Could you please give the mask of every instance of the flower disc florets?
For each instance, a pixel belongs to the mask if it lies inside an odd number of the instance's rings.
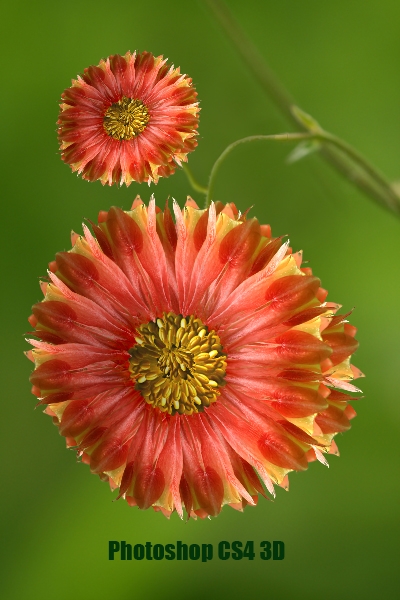
[[[169,414],[191,414],[202,411],[216,400],[226,372],[226,361],[218,335],[213,331],[209,332],[207,327],[197,318],[164,313],[163,317],[142,326],[138,329],[138,335],[135,339],[137,343],[131,351],[130,368],[131,375],[136,382],[136,387],[148,403]]]
[[[150,119],[149,112],[143,102],[139,100],[128,98],[124,96],[115,103],[114,103],[105,111],[103,121],[103,128],[108,135],[119,141],[124,140],[130,140],[139,134],[143,132]]]
[[[197,94],[189,77],[180,74],[179,68],[168,66],[162,56],[155,57],[149,52],[133,53],[127,52],[125,56],[113,55],[101,61],[98,66],[91,66],[63,92],[61,108],[58,121],[58,133],[62,159],[87,180],[92,181],[99,179],[104,184],[129,184],[133,181],[140,182],[157,183],[159,177],[167,177],[175,171],[176,166],[187,160],[187,154],[197,146],[198,108]]]
[[[303,471],[315,458],[326,465],[325,453],[338,453],[333,436],[348,429],[355,413],[349,403],[351,393],[359,391],[350,381],[362,374],[349,361],[357,347],[354,328],[338,313],[339,305],[326,301],[327,293],[308,267],[302,267],[302,253],[294,253],[281,238],[272,238],[270,227],[239,213],[233,204],[214,204],[202,211],[190,198],[182,211],[174,202],[175,222],[168,208],[160,211],[152,198],[147,208],[138,197],[128,213],[114,207],[100,214],[92,234],[85,225],[83,237],[73,234],[71,251],[58,253],[50,265],[49,280],[41,284],[46,298],[34,306],[30,321],[34,329],[33,350],[27,354],[36,366],[31,378],[34,392],[67,441],[101,478],[108,480],[131,505],[159,510],[168,516],[175,510],[182,516],[183,505],[190,517],[217,515],[225,503],[239,510],[256,503],[259,494],[265,494],[261,481],[272,495],[275,483],[287,489],[289,471]]]

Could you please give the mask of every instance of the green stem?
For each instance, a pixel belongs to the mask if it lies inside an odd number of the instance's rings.
[[[291,111],[292,105],[296,104],[294,100],[274,73],[266,63],[264,59],[255,46],[250,38],[246,35],[232,15],[224,2],[220,0],[203,0],[203,3],[207,5],[238,52],[246,66],[263,88],[289,120],[295,123],[297,122]]]
[[[205,195],[209,194],[208,193],[208,188],[207,188],[203,186],[199,183],[197,181],[194,177],[190,169],[186,163],[182,163],[182,167],[187,177],[190,184],[194,190]]]
[[[215,184],[215,179],[222,164],[226,158],[235,148],[244,143],[247,143],[259,140],[293,142],[314,139],[316,135],[309,133],[284,133],[286,134],[266,135],[256,135],[247,137],[237,140],[228,146],[222,153],[215,162],[212,168],[209,179],[208,192],[206,198],[206,208],[210,205]]]
[[[371,195],[374,188],[378,195],[376,199],[380,204],[400,216],[400,198],[393,188],[391,184],[379,170],[360,153],[348,143],[336,136],[325,131],[323,131],[318,138],[337,148],[342,152],[369,177],[374,187],[369,189],[365,189],[363,186],[368,183],[368,179],[359,180],[355,171],[350,168],[346,171],[348,178],[365,192],[369,191]]]
[[[252,42],[232,16],[228,8],[223,0],[203,0],[215,17],[250,71],[261,85],[264,90],[290,122],[304,130],[316,133],[314,129],[309,127],[301,117],[301,111],[296,111],[296,103],[265,61]],[[318,135],[313,135],[314,139],[320,139],[329,144],[324,144],[321,153],[324,158],[353,184],[382,206],[400,216],[400,198],[386,178],[368,161],[357,151],[345,142],[333,135],[321,130]],[[210,190],[207,198],[210,199]]]
[[[237,140],[231,144],[226,148],[215,162],[210,174],[208,190],[206,198],[206,206],[209,206],[214,189],[216,177],[221,165],[233,149],[242,144],[258,140],[289,142],[296,142],[308,140],[313,140],[318,141],[327,146],[332,146],[338,149],[346,156],[348,161],[350,161],[365,172],[379,191],[380,198],[385,197],[385,206],[389,208],[398,215],[400,211],[400,205],[398,201],[393,201],[393,197],[398,200],[394,192],[385,179],[376,168],[372,165],[356,150],[346,142],[335,136],[321,129],[314,130],[312,132],[298,133],[289,133],[273,135],[259,135],[251,136]],[[353,181],[357,172],[353,168]],[[362,186],[363,182],[357,182],[357,185]],[[326,150],[330,149],[326,146]]]

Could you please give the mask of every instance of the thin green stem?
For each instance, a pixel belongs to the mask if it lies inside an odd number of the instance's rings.
[[[215,162],[212,168],[209,179],[208,192],[206,198],[206,207],[208,207],[212,199],[215,183],[215,179],[222,164],[229,154],[237,147],[242,144],[261,140],[272,141],[295,142],[307,140],[315,138],[315,135],[310,133],[284,133],[286,134],[266,135],[258,135],[250,136],[237,140],[228,146],[221,154]]]
[[[346,142],[335,136],[321,129],[318,129],[311,132],[276,134],[278,135],[260,135],[250,136],[238,140],[229,145],[218,158],[214,164],[210,174],[208,190],[206,198],[206,206],[209,206],[213,195],[216,177],[223,162],[232,151],[241,144],[259,140],[287,142],[296,142],[310,140],[320,141],[328,150],[330,145],[340,150],[345,155],[348,162],[353,164],[362,169],[364,173],[368,176],[379,191],[380,199],[385,196],[385,206],[390,207],[392,211],[398,214],[400,210],[400,205],[394,191],[376,168],[372,165],[356,150]],[[364,181],[356,182],[363,190]],[[358,173],[353,167],[353,181]]]
[[[194,190],[202,194],[207,195],[208,193],[208,188],[204,186],[203,186],[199,183],[197,181],[194,177],[190,169],[186,163],[182,163],[182,168],[185,173],[190,184]]]
[[[234,18],[223,0],[203,0],[226,34],[249,70],[275,104],[291,123],[306,131],[315,131],[312,127],[310,128],[301,116],[301,111],[296,110],[296,103],[271,69],[257,49]],[[320,154],[339,172],[371,198],[390,211],[400,215],[400,198],[386,178],[368,161],[357,151],[345,142],[333,135],[321,130],[319,134],[315,139],[321,139],[322,134],[324,143]]]

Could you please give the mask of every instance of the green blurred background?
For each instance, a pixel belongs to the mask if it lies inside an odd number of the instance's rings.
[[[191,190],[182,171],[155,186],[133,184],[127,189],[107,188],[78,179],[59,158],[55,131],[60,93],[80,71],[110,54],[143,49],[166,56],[194,79],[201,103],[199,147],[188,161],[197,178],[205,184],[213,162],[228,143],[247,135],[285,132],[289,127],[246,70],[200,1],[78,1],[62,2],[16,0],[3,5],[2,136],[2,225],[3,402],[2,431],[3,455],[1,597],[10,600],[173,598],[206,598],[338,599],[378,598],[395,592],[398,585],[399,496],[398,461],[400,365],[399,272],[399,220],[380,209],[342,179],[316,156],[288,167],[284,162],[290,147],[259,142],[238,149],[222,167],[216,186],[217,199],[236,202],[240,210],[254,204],[253,214],[272,224],[275,235],[289,234],[293,249],[304,249],[304,256],[330,293],[328,299],[342,303],[345,311],[356,307],[350,321],[359,328],[360,349],[353,360],[368,376],[360,382],[366,398],[354,404],[358,414],[351,431],[337,438],[342,457],[330,457],[330,470],[314,462],[306,473],[292,474],[289,494],[278,488],[275,503],[261,499],[258,506],[239,513],[226,507],[217,519],[184,523],[174,514],[169,522],[161,514],[129,508],[122,500],[115,503],[108,487],[76,461],[48,417],[36,410],[28,379],[32,366],[22,355],[30,306],[42,298],[38,284],[55,252],[70,249],[69,230],[81,231],[81,222],[114,204],[127,209],[138,192],[146,202],[152,192],[161,206],[169,194],[182,205],[188,193],[202,203],[202,197]],[[400,179],[399,0],[361,1],[227,0],[231,10],[302,107],[329,129],[356,146],[393,180]],[[107,545],[109,539],[140,543],[217,543],[221,540],[284,540],[287,557],[282,561],[214,561],[108,562]]]

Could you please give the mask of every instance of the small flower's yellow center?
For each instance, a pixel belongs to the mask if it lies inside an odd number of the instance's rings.
[[[141,100],[133,99],[124,96],[117,102],[112,104],[105,112],[103,122],[103,126],[107,134],[117,140],[129,140],[141,133],[145,129],[150,118],[149,113],[147,108]]]
[[[130,370],[132,378],[136,381],[136,388],[140,391],[146,402],[169,414],[191,414],[202,411],[217,399],[220,393],[219,388],[223,385],[226,371],[226,357],[223,353],[220,339],[214,330],[210,331],[199,319],[193,316],[185,317],[172,313],[164,314],[162,318],[158,318],[156,322],[150,322],[139,327],[136,338],[137,344],[131,349]]]

